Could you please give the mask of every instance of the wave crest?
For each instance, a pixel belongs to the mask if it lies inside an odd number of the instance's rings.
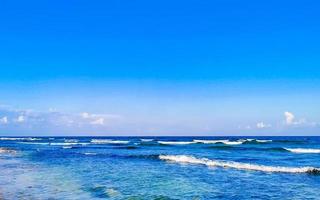
[[[193,141],[158,141],[159,144],[168,145],[185,145],[197,143]]]
[[[93,139],[92,138],[91,143],[98,144],[127,144],[130,142],[128,141],[118,140],[102,139]]]
[[[42,140],[41,138],[37,138],[25,137],[17,138],[19,137],[1,137],[0,140],[15,141],[17,140],[30,141]]]
[[[320,170],[319,168],[311,167],[293,167],[271,166],[267,166],[254,164],[244,163],[229,161],[224,161],[212,160],[205,158],[196,158],[192,156],[182,155],[161,155],[160,154],[159,159],[167,161],[175,162],[179,163],[196,164],[218,167],[231,168],[243,170],[251,170],[255,171],[272,172],[293,173],[301,173],[316,174],[320,174]]]
[[[210,144],[214,144],[221,143],[228,145],[238,145],[243,144],[244,141],[239,141],[241,140],[236,141],[222,140],[192,140],[196,143]]]
[[[265,143],[274,142],[271,140],[266,140],[252,139],[241,139],[238,141],[242,141],[244,143]]]
[[[139,139],[143,142],[150,142],[154,140],[155,139]]]
[[[75,139],[64,139],[64,142],[69,143],[76,143],[80,141],[76,139]]]
[[[297,148],[284,148],[285,150],[295,153],[320,153],[320,149],[313,149]]]
[[[83,145],[83,146],[88,144],[90,143],[85,143],[71,142],[63,142],[65,143],[61,142],[58,142],[54,143],[50,143],[51,146],[64,146],[79,145]]]

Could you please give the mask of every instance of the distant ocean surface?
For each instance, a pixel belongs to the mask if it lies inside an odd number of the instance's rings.
[[[0,138],[0,199],[10,200],[21,199],[52,199],[84,200],[88,199],[141,200],[169,200],[173,199],[192,200],[205,200],[220,199],[225,200],[268,199],[320,199],[320,137],[64,137],[1,137]]]

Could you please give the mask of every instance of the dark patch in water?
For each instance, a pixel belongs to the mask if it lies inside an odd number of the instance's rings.
[[[123,147],[115,147],[115,149],[125,149],[132,150],[137,149],[140,147],[134,146],[127,146]]]
[[[103,186],[95,186],[97,187],[93,187],[84,189],[85,191],[90,192],[92,196],[100,198],[108,198],[109,196],[106,192],[107,188]]]
[[[312,170],[308,170],[307,173],[311,175],[313,175],[320,176],[320,169],[310,169]]]

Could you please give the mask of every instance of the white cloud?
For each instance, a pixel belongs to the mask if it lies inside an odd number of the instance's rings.
[[[286,111],[285,113],[284,111],[285,120],[285,124],[288,125],[299,125],[310,126],[314,126],[318,123],[312,122],[308,122],[306,119],[302,118],[298,120],[294,120],[296,119],[294,114],[290,112]]]
[[[86,132],[99,133],[104,132],[107,130],[123,130],[123,124],[126,124],[127,122],[123,120],[123,116],[105,113],[93,113],[85,112],[73,113],[57,111],[56,109],[49,109],[45,111],[41,111],[22,109],[16,109],[9,107],[0,107],[0,134],[6,131],[5,129],[15,132],[22,133],[22,132],[27,133],[28,132],[32,133],[40,131],[49,132],[56,134],[55,131],[58,132],[73,133],[80,132],[78,133]]]
[[[105,121],[105,119],[103,118],[99,118],[95,120],[90,122],[90,124],[95,125],[104,125]]]
[[[258,129],[262,129],[271,127],[271,125],[269,124],[265,124],[264,122],[260,122],[256,124],[256,126]]]
[[[296,123],[294,121],[295,117],[293,113],[287,111],[285,112],[284,112],[286,124],[289,125]]]
[[[57,112],[57,109],[55,108],[49,108],[48,111],[51,112]]]
[[[81,112],[81,117],[85,119],[91,118],[91,115],[89,113],[85,112],[83,112],[82,114]]]
[[[117,119],[121,118],[117,115],[101,114],[93,114],[86,112],[84,112],[80,114],[81,118],[85,121],[92,125],[105,125],[107,120],[108,121]]]
[[[305,118],[299,118],[297,119],[293,113],[288,111],[287,111],[283,113],[285,118],[284,122],[280,123],[270,124],[263,122],[262,121],[257,123],[254,125],[243,126],[239,126],[239,129],[244,129],[248,130],[252,129],[265,129],[273,127],[275,131],[276,129],[280,130],[284,128],[320,128],[320,123],[315,122],[306,120]]]
[[[256,124],[243,126],[239,126],[239,129],[252,130],[259,129],[263,129],[272,127],[272,126],[271,124],[267,124],[263,122],[259,122]]]
[[[5,117],[0,118],[0,124],[7,124],[8,123],[8,119],[7,116],[3,116]]]
[[[18,116],[18,117],[16,121],[20,123],[24,122],[25,121],[25,117],[22,115]]]

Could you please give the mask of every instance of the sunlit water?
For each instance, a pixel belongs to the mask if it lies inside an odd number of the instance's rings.
[[[320,137],[193,137],[166,137],[150,138],[146,137],[96,138],[83,137],[63,138],[11,138],[1,137],[0,142],[0,199],[107,199],[149,200],[182,199],[198,200],[207,199],[320,199]]]

